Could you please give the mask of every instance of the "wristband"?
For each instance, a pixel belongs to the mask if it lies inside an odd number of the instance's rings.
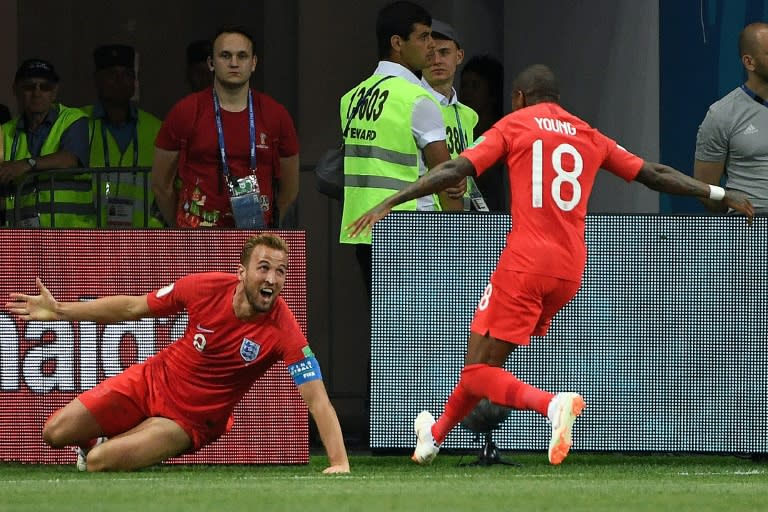
[[[716,201],[720,201],[724,198],[725,194],[725,190],[721,187],[709,184],[710,190],[709,199]]]

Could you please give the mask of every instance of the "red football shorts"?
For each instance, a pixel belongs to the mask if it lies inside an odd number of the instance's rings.
[[[101,427],[105,436],[111,437],[127,431],[136,426],[149,417],[164,417],[177,423],[190,437],[193,446],[190,451],[195,451],[214,441],[231,428],[233,423],[232,416],[220,418],[196,418],[194,414],[184,413],[168,398],[173,396],[173,392],[159,388],[157,384],[165,379],[153,379],[153,373],[159,369],[144,363],[131,366],[119,375],[106,379],[91,389],[82,393],[78,398],[93,415]]]
[[[491,283],[487,286],[475,312],[471,327],[472,332],[483,335],[488,335],[499,340],[521,345],[529,345],[531,336],[543,336],[548,332],[552,317],[573,298],[579,289],[581,283],[548,276],[508,270],[497,270],[491,275]]]

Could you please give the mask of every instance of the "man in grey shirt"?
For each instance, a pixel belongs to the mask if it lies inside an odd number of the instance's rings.
[[[717,185],[725,172],[726,188],[742,191],[748,195],[757,213],[768,214],[768,23],[752,23],[743,29],[739,38],[739,50],[742,62],[747,74],[747,81],[718,101],[711,105],[698,131],[694,167],[694,177],[704,182]],[[702,199],[708,210],[715,212],[724,212],[722,202]]]

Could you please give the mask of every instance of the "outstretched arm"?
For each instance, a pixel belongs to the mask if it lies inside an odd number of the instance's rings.
[[[354,237],[365,230],[370,230],[373,224],[388,214],[394,206],[447,188],[455,185],[458,181],[475,174],[475,167],[467,158],[460,156],[455,159],[444,162],[433,168],[417,180],[383,201],[378,205],[370,210],[346,228],[350,233],[350,237]]]
[[[466,179],[460,179],[458,183],[453,184],[444,190],[439,191],[438,195],[442,209],[445,211],[462,211],[464,203],[463,196],[466,191]],[[450,161],[451,157],[446,145],[445,141],[441,140],[430,143],[426,146],[423,151],[428,169],[432,169],[444,162]]]
[[[663,164],[645,161],[635,180],[654,190],[679,195],[684,195],[710,199],[714,201],[721,201],[724,206],[731,208],[747,216],[751,220],[754,215],[754,208],[745,194],[732,190],[724,191],[719,187],[705,183]],[[721,192],[725,192],[722,197],[717,198]]]
[[[11,300],[5,304],[5,308],[25,320],[53,321],[58,320],[79,320],[92,321],[106,324],[152,316],[145,296],[128,296],[122,295],[106,297],[86,302],[58,302],[40,280],[36,277],[36,284],[41,295],[29,295],[18,293],[10,293]]]
[[[327,453],[330,465],[322,473],[346,473],[350,471],[348,459],[339,422],[335,410],[329,400],[323,381],[318,379],[298,385],[298,389],[315,421],[322,441]]]

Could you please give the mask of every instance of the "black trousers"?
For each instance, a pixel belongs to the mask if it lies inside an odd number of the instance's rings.
[[[369,300],[370,303],[372,288],[372,248],[370,244],[356,244],[356,256],[361,269]]]

